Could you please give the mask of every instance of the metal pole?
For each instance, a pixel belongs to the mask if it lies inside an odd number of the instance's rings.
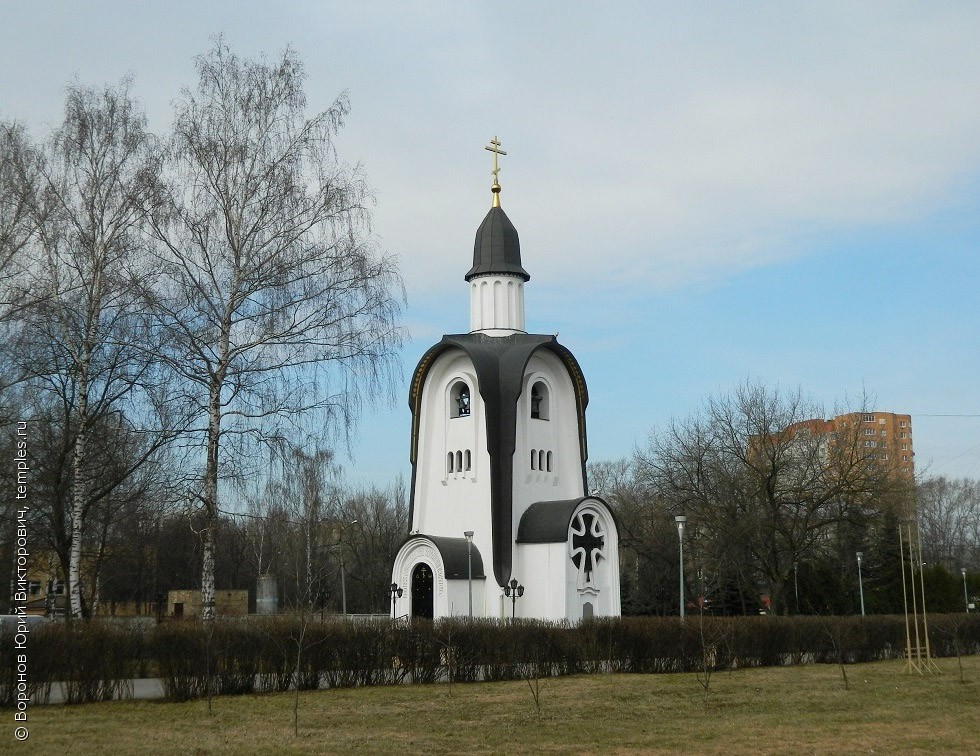
[[[473,531],[465,531],[464,535],[467,541],[468,563],[468,580],[469,620],[472,620],[473,616],[473,601],[472,578],[472,547]]]
[[[344,553],[343,544],[343,536],[346,529],[358,523],[356,519],[346,525],[341,527],[337,545],[340,553],[340,566],[342,589],[342,612],[345,617],[347,614],[346,592],[345,577]]]
[[[799,595],[798,588],[798,562],[794,561],[793,565],[794,573],[794,588],[795,594],[796,612],[798,616],[800,613]]]
[[[343,549],[341,545],[340,554],[340,564],[342,588],[342,609],[343,615],[347,615],[346,591],[345,582],[345,571]]]
[[[680,618],[683,623],[685,616],[684,583],[683,537],[686,520],[685,516],[679,515],[674,518],[677,525],[679,537],[679,557],[680,567],[679,590],[679,600]]]
[[[684,579],[683,537],[681,538],[679,547],[680,565],[679,595],[680,609],[680,616],[682,622],[685,617]]]
[[[863,593],[862,561],[863,552],[856,552],[859,577],[860,607],[861,605],[861,616],[865,616],[865,609]]]
[[[966,568],[961,568],[961,575],[962,575],[964,591],[965,607],[966,612],[969,613],[970,609],[969,604],[969,600],[966,577]]]

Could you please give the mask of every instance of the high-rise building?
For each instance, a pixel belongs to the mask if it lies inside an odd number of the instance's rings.
[[[840,414],[829,420],[818,419],[802,421],[786,429],[795,435],[804,432],[818,436],[835,434],[839,436],[848,435],[848,431],[857,432],[856,446],[863,454],[864,458],[886,467],[900,479],[914,481],[914,453],[910,415],[876,411]]]

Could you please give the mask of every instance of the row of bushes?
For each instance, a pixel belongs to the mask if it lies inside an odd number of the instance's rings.
[[[500,680],[599,672],[654,673],[817,662],[852,663],[904,657],[907,629],[901,616],[724,618],[695,616],[682,623],[676,618],[599,619],[573,626],[525,620],[510,624],[484,620],[398,623],[304,622],[289,617],[163,624],[149,627],[106,622],[52,623],[36,627],[28,634],[28,688],[35,701],[48,702],[53,682],[62,681],[67,704],[131,696],[133,677],[160,677],[169,700],[183,700],[210,695],[368,685],[385,685],[412,682]],[[931,615],[928,633],[933,657],[980,653],[980,615]],[[12,634],[0,635],[0,706],[13,705],[16,651]]]

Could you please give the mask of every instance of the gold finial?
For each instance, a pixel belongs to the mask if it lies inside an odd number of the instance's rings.
[[[499,149],[501,144],[497,136],[495,135],[488,146],[484,148],[493,153],[493,168],[491,172],[493,177],[493,183],[491,189],[493,196],[492,207],[500,207],[499,194],[501,190],[498,180],[499,169],[498,162],[498,155],[506,155],[507,152]]]

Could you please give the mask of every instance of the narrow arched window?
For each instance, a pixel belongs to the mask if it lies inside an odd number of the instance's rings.
[[[462,381],[458,381],[453,386],[450,393],[450,414],[452,418],[466,417],[470,415],[471,409],[470,389],[466,383]]]
[[[456,454],[456,467],[458,471],[463,471],[462,451],[457,449]]]
[[[464,456],[465,460],[465,470],[470,472],[471,468],[471,450],[467,449]]]
[[[545,468],[545,453],[543,449],[538,452],[538,469],[543,471]]]
[[[530,400],[530,418],[537,419],[545,420],[549,419],[549,396],[547,387],[543,382],[539,381],[532,386]]]
[[[530,459],[531,469],[534,470],[536,469],[537,457],[537,451],[532,449],[530,455]]]
[[[548,451],[546,461],[547,459],[547,471],[550,472],[552,471],[553,463],[553,455],[551,451]]]
[[[450,474],[454,472],[454,454],[450,451],[447,456],[447,470]]]

